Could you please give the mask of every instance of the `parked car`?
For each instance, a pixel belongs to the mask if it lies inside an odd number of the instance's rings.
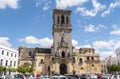
[[[26,79],[33,79],[33,76],[30,74],[25,74],[24,77],[25,75]]]
[[[80,74],[76,74],[72,76],[76,79],[82,79],[81,75]]]
[[[95,74],[89,74],[89,77],[92,79],[97,79],[97,75]]]
[[[66,75],[67,79],[75,79],[74,75]]]
[[[120,75],[111,75],[111,77],[109,78],[114,79],[120,79]]]
[[[13,77],[13,79],[26,79],[26,77],[24,75],[20,74],[14,74]]]
[[[88,79],[89,75],[88,77],[88,74],[81,74],[81,79]]]
[[[99,79],[110,79],[110,77],[108,76],[103,76]]]
[[[52,79],[67,79],[67,77],[63,75],[55,75],[50,78]]]
[[[5,76],[0,76],[0,79],[12,79],[12,76],[8,75],[3,75]]]

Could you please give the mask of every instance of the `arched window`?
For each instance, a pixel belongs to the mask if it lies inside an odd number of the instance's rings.
[[[51,60],[54,61],[54,57],[53,56]]]
[[[61,24],[64,24],[64,16],[62,14],[61,19]]]
[[[94,57],[91,57],[92,60],[94,60]]]
[[[41,63],[43,63],[43,59],[41,59]]]
[[[89,59],[91,58],[87,57],[87,61],[91,60]]]
[[[65,53],[66,52],[62,51],[62,58],[65,58]]]
[[[81,59],[80,57],[79,62],[82,63],[82,58]]]

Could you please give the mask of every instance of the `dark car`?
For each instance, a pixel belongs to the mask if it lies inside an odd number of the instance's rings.
[[[81,79],[86,79],[90,78],[89,75],[85,74],[81,74]]]
[[[76,79],[82,79],[81,75],[80,74],[76,74],[72,76]]]

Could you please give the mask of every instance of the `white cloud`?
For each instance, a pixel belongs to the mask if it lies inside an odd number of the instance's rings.
[[[119,26],[115,24],[112,25],[113,30],[115,30],[120,29],[120,26]]]
[[[112,31],[109,33],[112,35],[120,35],[120,29]]]
[[[91,48],[91,45],[82,45],[84,46],[79,46],[82,48]]]
[[[12,46],[9,41],[9,38],[7,37],[0,37],[0,45],[6,46],[7,47],[11,47]]]
[[[97,48],[95,49],[100,49],[105,48],[108,49],[106,48],[110,49],[111,47],[111,45],[112,47],[114,43],[112,42],[114,41],[97,41],[93,42],[93,47]]]
[[[120,26],[115,24],[113,24],[112,27],[113,30],[109,33],[112,35],[120,35]]]
[[[12,8],[13,9],[17,9],[18,7],[18,0],[0,0],[0,9],[4,9],[8,7]]]
[[[48,4],[47,2],[43,8],[44,11],[49,9],[50,8],[49,4],[53,2],[49,1]]]
[[[92,46],[93,44],[93,49],[94,47],[97,52],[98,54],[99,52],[100,58],[101,59],[105,59],[105,58],[110,56],[115,57],[115,49],[119,47],[120,45],[120,43],[118,39],[111,39],[107,41],[97,41],[93,42]]]
[[[97,41],[93,42],[93,46],[96,50],[96,52],[97,50],[100,55],[100,59],[103,59],[109,56],[115,57],[116,56],[115,52],[115,48],[116,49],[120,47],[120,40],[119,42],[120,38],[116,38],[118,39],[115,38],[113,39],[111,39],[107,41]]]
[[[39,39],[33,36],[28,36],[22,39],[19,40],[22,42],[24,42],[28,44],[40,45],[42,47],[50,47],[52,45],[53,41],[52,39],[46,37],[44,38]]]
[[[81,5],[89,0],[56,0],[56,7],[60,9],[65,9],[65,8],[74,6]]]
[[[44,47],[49,47],[53,44],[53,40],[46,37],[47,38],[40,39],[40,45]]]
[[[115,8],[120,7],[120,0],[116,0],[116,2],[115,3],[111,3],[109,6],[109,8],[105,11],[103,12],[101,16],[104,17],[109,14],[110,14],[111,11]]]
[[[101,60],[109,57],[110,56],[115,57],[115,53],[112,51],[100,51],[99,54],[100,54],[100,58]]]
[[[85,27],[85,31],[90,32],[94,32],[95,30],[95,26],[91,24]]]
[[[39,7],[39,6],[41,3],[41,1],[39,0],[37,0],[36,5],[34,6],[38,7]]]
[[[90,25],[85,26],[85,31],[89,32],[93,32],[102,30],[104,27],[106,30],[107,27],[105,25],[99,24],[96,26],[92,24],[88,24]]]
[[[96,1],[98,0],[92,0],[93,9],[91,10],[89,10],[85,7],[79,7],[77,8],[77,12],[82,12],[80,13],[84,16],[96,16],[99,11],[103,10],[106,6],[101,4],[98,2]]]
[[[77,40],[72,39],[73,48],[74,47],[76,48],[74,49],[85,48],[91,48],[91,45],[85,45],[81,46],[79,45]]]
[[[78,41],[77,41],[73,39],[72,42],[72,44],[74,47],[78,45]]]

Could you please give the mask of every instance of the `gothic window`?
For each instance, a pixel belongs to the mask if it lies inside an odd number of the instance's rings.
[[[61,19],[61,24],[64,24],[64,16],[62,14]]]
[[[82,58],[81,59],[80,57],[79,62],[82,63]]]
[[[94,60],[94,57],[91,57],[92,60]]]
[[[41,59],[41,63],[43,63],[43,59]]]
[[[52,56],[52,61],[54,61],[54,58]]]
[[[91,58],[87,57],[87,61],[91,60],[89,59]]]
[[[60,19],[58,15],[57,20],[58,25],[59,23],[59,19]]]
[[[62,51],[62,58],[65,58],[65,53],[66,52]]]

